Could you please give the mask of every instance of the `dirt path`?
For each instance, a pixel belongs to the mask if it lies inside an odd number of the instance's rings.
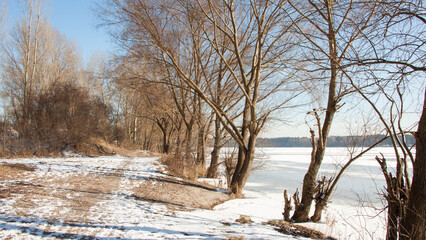
[[[119,237],[123,237],[129,231],[128,227],[123,227],[122,218],[126,218],[126,224],[137,224],[141,222],[152,223],[166,215],[174,216],[176,210],[190,211],[194,208],[210,209],[215,205],[229,199],[228,195],[199,184],[188,183],[156,172],[154,167],[144,168],[148,163],[143,158],[115,157],[83,159],[78,158],[46,159],[42,161],[31,159],[15,161],[11,160],[4,160],[0,165],[0,229],[0,237],[13,239],[17,236],[36,236],[56,238],[80,238]]]

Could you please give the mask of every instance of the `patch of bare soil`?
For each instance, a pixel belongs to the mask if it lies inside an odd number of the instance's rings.
[[[32,171],[33,171],[37,168],[36,167],[24,164],[16,163],[15,164],[11,163],[1,163],[0,166],[0,171],[1,175],[0,176],[0,180],[7,180],[15,178],[15,177],[27,172]]]
[[[145,182],[140,186],[133,190],[135,199],[158,202],[167,204],[173,207],[188,207],[206,209],[212,209],[213,207],[230,199],[230,195],[213,188],[207,187],[197,183],[193,183],[166,177],[160,178],[152,178]]]
[[[75,221],[82,222],[86,222],[86,217],[90,215],[90,208],[109,195],[116,189],[121,179],[115,176],[84,175],[68,175],[64,177],[52,176],[42,176],[35,174],[30,166],[23,164],[0,164],[1,180],[9,180],[10,182],[0,185],[0,198],[14,198],[15,200],[11,206],[14,210],[16,216],[29,217],[40,214],[38,217],[48,217],[43,215],[48,215],[49,219],[60,219],[65,222],[70,222]],[[44,208],[50,208],[49,212],[34,212]]]

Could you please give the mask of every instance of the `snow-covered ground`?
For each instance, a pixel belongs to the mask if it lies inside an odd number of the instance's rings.
[[[91,174],[109,174],[113,172],[121,176],[116,188],[109,194],[102,195],[88,210],[85,222],[62,221],[60,215],[72,215],[67,199],[76,200],[83,195],[79,193],[69,194],[60,200],[46,196],[31,203],[34,207],[25,214],[20,213],[14,208],[15,202],[22,201],[20,193],[15,193],[13,198],[0,199],[0,239],[54,239],[58,238],[85,239],[224,239],[241,237],[245,239],[304,239],[299,237],[287,236],[275,231],[273,226],[262,224],[269,220],[278,220],[282,218],[283,201],[282,192],[285,187],[291,193],[301,187],[302,179],[309,162],[310,148],[271,148],[262,150],[266,158],[263,168],[253,171],[244,191],[245,198],[231,200],[217,206],[212,210],[189,209],[185,211],[172,210],[160,203],[142,201],[133,197],[133,189],[137,188],[147,178],[162,175],[156,171],[159,167],[154,158],[130,158],[119,156],[92,158],[77,157],[50,159],[35,158],[29,159],[0,159],[0,162],[23,163],[36,166],[35,176],[19,179],[22,184],[35,184],[33,180],[41,177],[55,181],[76,176],[85,176]],[[383,188],[383,180],[373,158],[379,152],[390,153],[389,149],[383,148],[357,161],[342,180],[320,224],[309,223],[304,225],[320,230],[324,233],[340,239],[383,239],[385,235],[385,215],[380,211],[383,206],[376,194]],[[329,157],[325,158],[323,172],[332,171],[345,155],[343,148],[329,149]],[[249,215],[255,223],[239,224],[234,221],[241,215]],[[0,181],[0,188],[13,187],[16,181]],[[52,188],[50,195],[60,194],[63,189]]]
[[[50,187],[50,192],[39,199],[29,200],[21,199],[25,196],[16,192],[13,197],[0,199],[0,239],[55,239],[59,238],[78,239],[223,239],[242,237],[248,239],[293,239],[274,230],[272,226],[262,224],[262,219],[254,218],[255,223],[249,224],[238,224],[234,221],[239,218],[245,207],[243,203],[248,199],[228,202],[211,210],[187,209],[187,211],[178,211],[172,210],[160,203],[142,201],[133,198],[133,190],[147,178],[162,175],[154,170],[158,168],[154,158],[129,158],[118,156],[112,157],[86,158],[81,157],[48,159],[43,158],[0,160],[0,162],[17,163],[23,163],[37,167],[36,172],[22,177],[18,180],[0,181],[0,187],[4,189],[16,186],[15,184],[40,186],[36,179],[46,179],[53,182],[61,182],[61,179],[66,179],[93,174],[104,175],[120,174],[121,180],[114,191],[100,196],[87,212],[86,221],[63,221],[64,216],[72,215],[69,201],[75,201],[83,197],[83,191],[76,193],[69,192],[72,186]],[[22,213],[22,209],[16,209],[17,202],[31,204],[31,208]],[[62,200],[54,197],[63,192],[67,194]],[[84,191],[87,195],[90,189]]]

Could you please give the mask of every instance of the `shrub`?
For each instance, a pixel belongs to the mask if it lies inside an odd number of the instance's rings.
[[[75,149],[82,145],[90,139],[100,137],[106,140],[112,139],[113,130],[112,125],[109,120],[110,108],[104,104],[98,97],[91,96],[87,90],[72,83],[58,83],[50,86],[50,88],[35,97],[30,111],[26,120],[18,119],[14,121],[13,127],[18,133],[18,137],[13,142],[11,152],[15,152],[22,153],[30,151],[34,155],[44,155],[61,152],[68,148]]]

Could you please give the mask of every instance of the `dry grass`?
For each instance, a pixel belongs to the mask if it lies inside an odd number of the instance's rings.
[[[200,176],[205,176],[206,172],[205,166],[199,165],[193,165],[185,164],[183,158],[178,156],[172,155],[166,155],[162,157],[159,160],[162,164],[166,166],[167,173],[173,176],[179,177],[188,180],[192,181],[196,181]]]
[[[174,178],[165,177],[163,178],[153,178],[149,179],[136,188],[132,190],[134,193],[133,197],[138,200],[151,201],[165,204],[173,209],[184,210],[185,207],[199,208],[204,209],[212,209],[213,207],[230,199],[229,194],[219,192],[214,188],[205,186],[201,184],[183,181],[174,179]]]
[[[192,176],[189,176],[188,171],[184,166],[183,161],[182,159],[177,156],[171,155],[166,155],[162,157],[159,160],[160,163],[166,166],[167,173],[173,176],[174,176],[186,179],[191,179]]]
[[[93,137],[86,139],[67,147],[70,147],[73,152],[83,155],[91,157],[96,157],[101,156],[118,154],[123,156],[132,157],[151,157],[160,156],[160,154],[158,153],[147,151],[140,151],[134,148],[126,148],[117,146],[116,144],[110,143],[101,138]],[[59,157],[63,156],[63,149],[41,148],[32,148],[30,149],[24,148],[11,151],[3,147],[4,148],[0,148],[0,158],[13,158],[20,157],[24,158],[35,157]]]
[[[253,223],[253,222],[250,217],[251,216],[241,215],[240,214],[240,218],[236,220],[236,222],[242,224],[246,224]]]
[[[154,157],[161,155],[158,153],[147,151],[140,151],[137,149],[135,149],[120,147],[114,144],[109,143],[103,139],[99,138],[91,138],[75,146],[75,150],[79,153],[87,156],[94,157],[106,155],[112,155],[117,154],[128,157]]]
[[[310,229],[310,228],[288,222],[282,221],[276,221],[272,220],[267,222],[267,224],[277,227],[276,230],[287,235],[300,236],[301,236],[314,239],[321,239],[338,240],[334,238],[326,235],[316,230]]]

